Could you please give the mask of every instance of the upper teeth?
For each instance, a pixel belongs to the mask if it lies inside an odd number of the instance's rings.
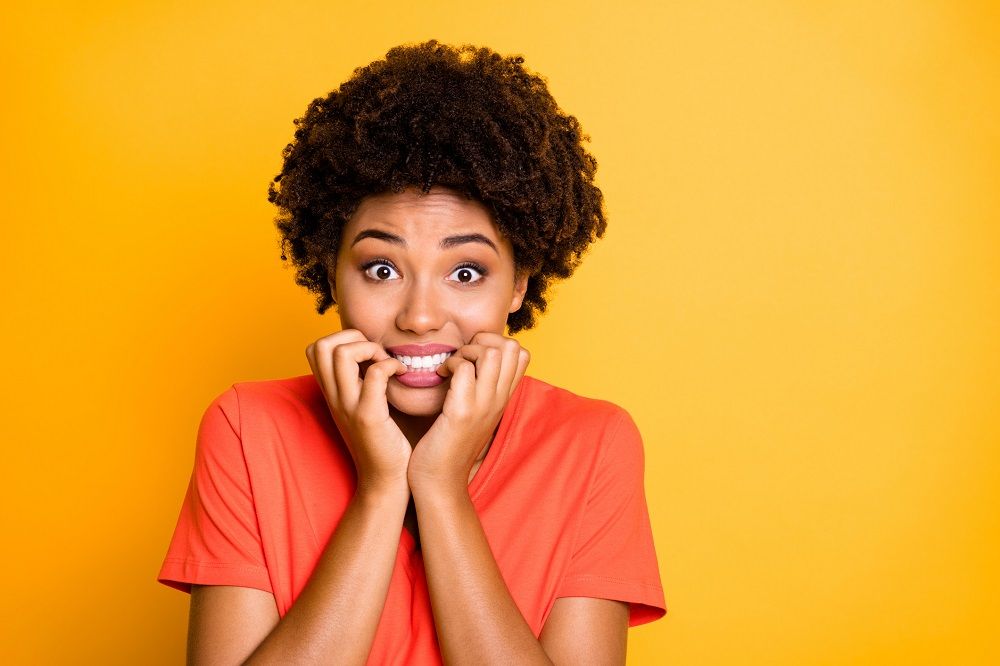
[[[442,364],[453,352],[446,352],[433,355],[423,356],[416,356],[394,355],[395,358],[403,363],[409,368],[414,369],[431,368]]]

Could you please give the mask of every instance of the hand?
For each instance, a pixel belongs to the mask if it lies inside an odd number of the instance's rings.
[[[412,450],[406,476],[412,492],[419,487],[466,492],[470,473],[475,462],[492,437],[507,404],[528,365],[530,354],[515,340],[495,333],[478,332],[468,344],[460,348],[437,369],[438,374],[452,377],[441,413],[424,436]]]
[[[411,447],[408,441],[389,414],[386,392],[389,376],[406,372],[405,365],[388,354],[381,345],[369,341],[357,329],[346,329],[319,339],[306,347],[306,356],[323,392],[331,414],[352,456],[357,472],[359,489],[382,489],[404,485]],[[363,373],[360,366],[370,363]]]

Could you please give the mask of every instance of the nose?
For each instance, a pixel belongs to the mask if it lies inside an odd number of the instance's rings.
[[[436,293],[430,280],[422,280],[418,279],[410,282],[409,288],[404,295],[396,319],[396,326],[401,330],[410,331],[417,335],[423,335],[429,332],[440,329],[444,323],[446,311],[443,296]]]

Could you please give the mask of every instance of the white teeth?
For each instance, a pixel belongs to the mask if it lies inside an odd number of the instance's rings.
[[[409,370],[414,370],[435,369],[445,361],[454,352],[449,352],[426,356],[412,356],[394,355],[395,358],[405,364]]]

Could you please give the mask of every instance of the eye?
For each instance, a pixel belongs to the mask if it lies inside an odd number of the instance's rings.
[[[482,266],[472,263],[465,263],[455,268],[451,275],[455,277],[455,281],[467,284],[474,283],[480,281],[485,277],[487,270]]]
[[[399,276],[396,270],[388,260],[380,259],[375,259],[361,266],[366,276],[374,281],[388,281],[392,279],[397,279]]]

